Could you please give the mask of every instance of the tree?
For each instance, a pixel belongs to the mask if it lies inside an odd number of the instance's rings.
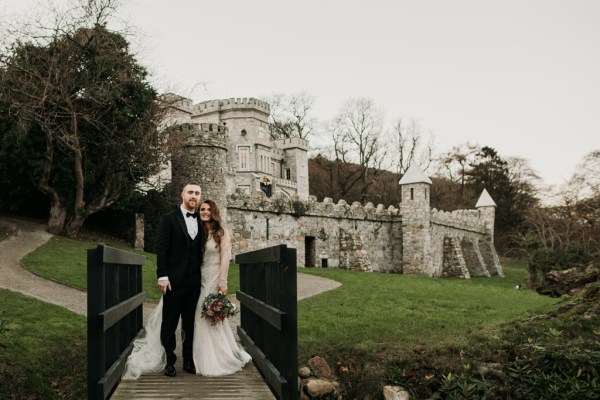
[[[526,160],[515,158],[509,159],[510,163],[501,158],[495,149],[484,145],[476,154],[476,158],[466,173],[468,184],[478,196],[485,188],[497,204],[496,213],[496,230],[495,241],[499,251],[505,250],[508,239],[517,231],[521,230],[525,221],[525,215],[530,209],[538,204],[535,187],[533,183],[537,177],[528,165]]]
[[[393,168],[398,176],[403,176],[407,169],[414,163],[418,164],[424,172],[428,170],[434,160],[433,155],[433,139],[430,135],[428,142],[424,143],[425,138],[419,120],[411,119],[407,121],[399,117],[393,124],[391,141],[392,147],[390,151]],[[400,186],[396,184],[397,191],[395,198],[399,201],[401,197],[401,190]],[[387,185],[379,189],[384,190],[391,186]],[[388,176],[387,183],[391,183],[389,178]]]
[[[157,100],[157,93],[147,80],[147,71],[135,59],[123,34],[109,30],[107,26],[115,5],[113,0],[90,0],[56,19],[56,25],[42,35],[30,34],[17,39],[0,56],[0,102],[6,105],[10,117],[15,120],[22,136],[42,137],[35,151],[38,163],[31,171],[36,187],[50,197],[49,231],[74,237],[88,216],[110,205],[139,182],[157,172],[163,158],[157,124],[161,120],[163,109]]]
[[[270,131],[272,139],[281,139],[285,138],[298,137],[302,139],[308,139],[314,132],[316,122],[316,118],[311,115],[314,103],[314,97],[306,92],[301,92],[293,95],[275,94],[266,100],[271,105],[270,126]]]
[[[440,155],[436,160],[437,168],[436,177],[449,181],[447,186],[452,187],[452,196],[442,194],[439,201],[443,201],[442,209],[449,211],[456,209],[462,209],[472,207],[476,195],[472,190],[467,187],[467,171],[470,165],[475,163],[476,155],[479,151],[481,147],[468,143],[456,146],[453,146],[451,150]],[[455,191],[456,185],[453,184],[458,184],[459,190]],[[433,188],[432,190],[432,204],[434,197]]]
[[[382,135],[383,129],[383,113],[376,106],[372,99],[364,98],[357,98],[347,101],[338,115],[331,124],[329,130],[333,143],[333,151],[336,161],[347,164],[353,163],[359,166],[358,172],[342,180],[348,189],[356,185],[360,185],[361,202],[365,202],[368,190],[379,171],[383,169],[386,153],[386,149]]]
[[[425,136],[418,120],[412,119],[406,121],[399,117],[393,125],[394,161],[395,172],[401,176],[405,173],[412,163],[418,163],[421,168],[424,172],[428,170],[433,161],[433,155],[434,149],[432,137],[424,144]]]

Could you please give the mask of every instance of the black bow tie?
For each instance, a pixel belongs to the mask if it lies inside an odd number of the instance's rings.
[[[197,218],[197,213],[193,213],[187,212],[186,214],[186,218],[187,217]]]

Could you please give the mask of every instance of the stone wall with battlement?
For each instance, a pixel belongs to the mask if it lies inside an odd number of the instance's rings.
[[[185,120],[190,103],[183,98],[177,112],[183,122],[167,130],[180,151],[174,153],[171,160],[174,183],[194,178],[201,183],[204,195],[223,206],[223,215],[233,235],[233,250],[235,254],[284,243],[297,249],[298,265],[370,271],[462,277],[503,275],[493,243],[495,207],[490,197],[478,209],[446,212],[430,208],[430,180],[420,171],[413,169],[413,176],[401,183],[403,201],[398,207],[356,203],[348,204],[343,200],[334,203],[329,197],[320,202],[308,194],[307,142],[298,138],[271,141],[268,131],[268,104],[252,98],[216,100],[193,105],[192,118]],[[274,193],[269,199],[261,189]]]
[[[223,111],[237,109],[254,109],[270,115],[270,105],[263,101],[253,98],[231,98],[227,99],[206,101],[198,103],[193,106],[193,112],[197,115],[219,111]]]
[[[273,143],[276,148],[284,150],[286,149],[297,148],[307,150],[309,146],[307,141],[303,139],[299,138],[288,138],[284,139],[276,140]]]
[[[450,212],[431,210],[430,244],[422,258],[432,260],[431,265],[424,269],[412,265],[407,271],[402,263],[402,252],[415,250],[405,248],[412,243],[403,237],[403,217],[398,207],[368,204],[364,206],[357,202],[350,204],[340,199],[336,204],[329,197],[318,203],[313,195],[307,201],[278,197],[267,198],[262,192],[247,193],[239,191],[227,197],[228,225],[233,232],[234,242],[232,246],[235,254],[284,243],[297,249],[299,266],[313,265],[364,271],[403,273],[422,273],[432,276],[450,276],[468,278],[476,276],[488,276],[503,275],[490,235],[486,234],[486,223],[479,210],[461,210]]]
[[[318,203],[313,195],[306,201],[281,197],[268,198],[260,191],[249,194],[239,191],[227,197],[228,226],[233,232],[233,253],[236,254],[284,243],[298,250],[298,265],[348,269],[362,271],[401,272],[391,260],[400,260],[401,242],[400,218],[397,209],[391,207],[387,209],[380,205],[376,207],[369,203],[365,206],[355,203],[351,205],[342,200],[335,204],[330,198]]]
[[[482,234],[486,234],[486,221],[481,218],[481,214],[479,210],[456,210],[451,212],[439,211],[434,208],[431,212],[431,223],[434,225],[439,225],[466,231],[473,231]]]

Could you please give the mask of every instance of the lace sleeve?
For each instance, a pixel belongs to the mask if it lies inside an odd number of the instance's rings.
[[[226,289],[227,287],[229,264],[231,257],[231,248],[232,246],[231,241],[231,237],[227,229],[224,229],[224,234],[221,240],[220,251],[220,257],[219,280],[218,287]]]

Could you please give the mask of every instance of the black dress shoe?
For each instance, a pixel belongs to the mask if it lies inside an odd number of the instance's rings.
[[[184,361],[183,366],[184,371],[185,371],[191,374],[196,374],[196,369],[194,363],[191,361]]]
[[[164,371],[164,375],[171,377],[177,376],[176,375],[176,370],[174,366],[175,365],[167,365]]]

